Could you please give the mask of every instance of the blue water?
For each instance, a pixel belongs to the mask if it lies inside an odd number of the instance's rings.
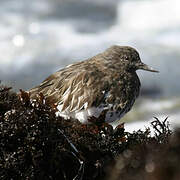
[[[128,45],[135,47],[140,53],[142,60],[160,71],[160,73],[156,74],[145,72],[138,72],[142,82],[142,88],[146,90],[154,90],[160,94],[157,95],[165,97],[179,96],[180,83],[178,81],[180,77],[180,73],[179,69],[180,65],[180,12],[178,8],[180,5],[180,0],[128,0],[114,1],[102,0],[98,1],[92,0],[78,0],[75,4],[74,0],[61,1],[55,0],[12,0],[0,0],[0,79],[7,84],[13,86],[15,90],[21,88],[26,90],[38,84],[50,74],[66,65],[92,56],[113,44]]]

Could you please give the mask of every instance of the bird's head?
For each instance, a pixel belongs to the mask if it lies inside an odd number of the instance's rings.
[[[153,72],[157,72],[159,71],[155,70],[142,62],[140,58],[139,54],[134,48],[127,46],[119,46],[115,45],[107,49],[104,53],[107,58],[108,59],[112,61],[110,62],[116,64],[121,68],[123,68],[128,71],[135,71],[141,69],[147,71]]]

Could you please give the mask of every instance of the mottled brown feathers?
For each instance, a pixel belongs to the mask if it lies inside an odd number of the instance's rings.
[[[132,48],[128,47],[113,46],[105,51],[105,52],[97,55],[87,60],[73,64],[51,75],[38,86],[30,90],[31,98],[35,98],[38,93],[43,93],[46,99],[50,103],[61,104],[63,105],[62,110],[63,111],[68,109],[71,112],[83,109],[86,109],[92,106],[96,107],[102,104],[106,105],[111,104],[113,105],[112,109],[121,111],[123,109],[129,110],[134,102],[139,93],[140,82],[134,69],[130,69],[129,66],[130,61],[126,61],[127,58],[135,58],[138,60],[140,60],[138,53]],[[127,108],[129,105],[129,109]]]
[[[37,93],[38,93],[42,92],[45,96],[49,102],[56,103],[62,103],[63,105],[63,110],[65,110],[69,105],[69,107],[71,111],[79,109],[81,109],[83,105],[87,102],[88,102],[87,108],[91,106],[96,96],[99,100],[102,98],[101,85],[101,81],[103,80],[104,74],[104,73],[98,70],[95,66],[90,64],[87,61],[83,63],[78,63],[62,70],[57,72],[49,77],[38,86],[30,91],[31,95],[31,97],[35,97]],[[91,72],[93,68],[95,71]],[[80,66],[83,65],[82,67]]]

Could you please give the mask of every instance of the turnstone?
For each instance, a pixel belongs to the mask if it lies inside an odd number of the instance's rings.
[[[77,119],[82,123],[88,123],[90,118],[93,117],[98,118],[102,112],[105,112],[105,122],[112,122],[121,118],[130,110],[139,94],[140,88],[140,81],[136,73],[136,70],[140,69],[153,72],[159,72],[142,63],[138,52],[133,47],[114,45],[103,52],[91,58],[68,66],[58,71],[51,75],[38,86],[30,90],[30,94],[31,98],[35,98],[39,92],[43,94],[47,102],[56,104],[58,110],[57,115],[64,117],[66,119],[71,117]]]

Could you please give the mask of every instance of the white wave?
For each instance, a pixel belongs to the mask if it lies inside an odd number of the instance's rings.
[[[178,7],[180,7],[180,1],[178,0],[157,0],[155,1],[120,1],[117,11],[117,20],[114,26],[99,33],[79,33],[74,30],[73,23],[70,21],[59,21],[55,20],[47,21],[39,21],[35,30],[37,31],[36,36],[32,36],[31,32],[33,32],[31,18],[29,22],[19,14],[7,13],[3,19],[11,24],[11,31],[5,31],[6,27],[5,27],[1,37],[6,37],[0,45],[4,51],[9,53],[0,54],[0,64],[9,64],[14,61],[14,56],[21,54],[32,54],[31,61],[33,61],[33,57],[44,53],[44,48],[48,47],[49,49],[45,49],[46,53],[56,50],[61,49],[60,56],[68,57],[71,55],[74,59],[87,57],[113,44],[128,44],[134,46],[139,46],[139,44],[150,42],[172,45],[179,45],[177,39],[180,35],[180,31],[173,32],[180,24],[179,18],[180,14]],[[19,42],[26,48],[20,50],[16,47],[13,47],[13,39],[20,34],[23,38],[23,42]],[[39,52],[37,54],[37,47],[41,47],[43,43],[47,45],[42,48],[38,48]],[[28,26],[30,34],[27,34]],[[156,34],[160,31],[164,31],[160,34]],[[11,43],[6,43],[6,41],[11,41]],[[27,39],[27,42],[24,42],[24,39]],[[17,41],[14,45],[19,44]],[[14,33],[11,32],[13,28]]]
[[[152,31],[152,29],[160,29],[176,27],[180,24],[180,13],[179,9],[180,5],[180,1],[178,0],[158,0],[151,1],[153,0],[149,1],[123,1],[122,6],[120,3],[119,10],[121,12],[118,17],[119,23],[123,26],[132,30],[141,30]]]
[[[151,132],[151,134],[152,136],[154,131],[151,125],[151,122],[155,119],[151,118],[145,121],[138,121],[131,123],[125,123],[125,130],[128,132],[132,132],[134,131],[143,130],[143,132],[146,128],[150,128]],[[168,116],[163,115],[155,116],[162,122],[166,118],[168,117],[168,121],[170,125],[170,129],[173,129],[180,128],[180,113],[178,112],[173,114],[172,114]]]
[[[155,99],[150,99],[142,100],[142,102],[140,106],[138,108],[142,110],[140,111],[147,112],[158,112],[167,110],[171,110],[177,108],[178,108],[178,107],[180,103],[180,99],[178,98],[173,98],[171,99],[165,99],[161,100],[159,99],[153,100]]]
[[[143,132],[146,128],[150,128],[151,131],[153,131],[153,129],[150,125],[150,122],[152,121],[138,121],[140,122],[136,121],[138,122],[129,123],[125,123],[124,127],[125,125],[125,130],[128,132],[132,133],[134,131],[142,130]]]

